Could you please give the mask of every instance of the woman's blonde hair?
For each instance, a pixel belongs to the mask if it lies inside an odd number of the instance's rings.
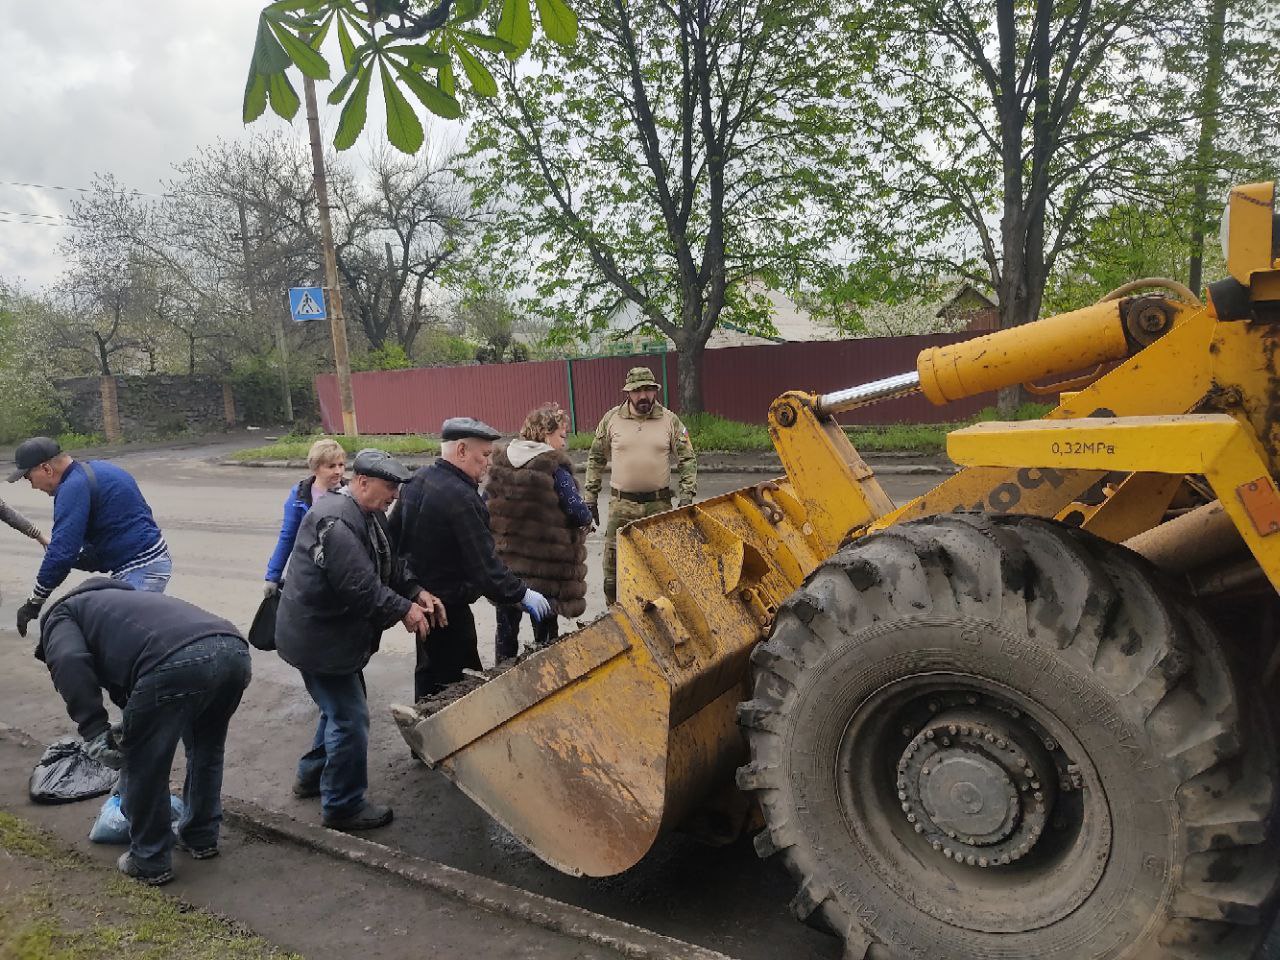
[[[345,461],[345,451],[337,441],[331,438],[325,437],[316,441],[310,448],[307,459],[308,467],[313,473],[322,466],[334,463],[340,460]]]
[[[528,414],[519,434],[523,439],[536,442],[545,442],[547,436],[555,432],[568,422],[568,415],[559,405],[553,402],[542,404]]]

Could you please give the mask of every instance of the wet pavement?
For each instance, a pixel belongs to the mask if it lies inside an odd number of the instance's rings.
[[[713,849],[680,835],[664,838],[641,864],[621,876],[604,879],[570,878],[545,865],[501,829],[443,777],[412,760],[388,714],[389,704],[412,698],[413,639],[398,626],[386,633],[381,650],[366,670],[373,716],[370,757],[370,795],[393,805],[397,820],[375,836],[382,843],[742,958],[839,958],[839,941],[795,922],[786,907],[796,887],[779,861],[760,862],[748,840]],[[116,461],[136,475],[170,543],[176,569],[169,592],[225,616],[246,630],[260,599],[263,570],[277,533],[284,499],[298,471],[220,466],[217,461],[244,441],[128,453]],[[254,680],[233,725],[228,750],[225,792],[305,820],[319,820],[318,803],[293,799],[290,791],[294,761],[309,745],[316,712],[296,673],[273,654],[254,651]],[[44,668],[30,656],[33,641],[19,639],[12,627],[16,610],[27,595],[41,553],[37,545],[5,528],[0,529],[4,560],[0,570],[0,649],[5,668],[0,674],[0,719],[46,742],[72,729]],[[7,487],[0,495],[47,530],[52,500],[20,483]],[[883,476],[885,489],[898,503],[927,491],[942,478],[935,476]],[[589,537],[589,604],[584,621],[604,611],[599,584],[600,532]],[[759,474],[707,474],[699,485],[703,496],[712,496],[759,481]],[[493,607],[482,600],[475,607],[483,659],[492,660]]]

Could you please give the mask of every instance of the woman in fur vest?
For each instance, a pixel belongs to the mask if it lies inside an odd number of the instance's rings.
[[[549,402],[529,413],[518,438],[495,450],[486,487],[490,524],[499,557],[522,581],[551,600],[553,614],[534,624],[534,644],[540,646],[553,642],[558,636],[557,614],[573,618],[585,612],[585,534],[592,524],[591,511],[581,498],[570,460],[566,454],[568,415],[557,405]],[[496,661],[516,657],[522,611],[519,606],[500,606],[497,611]]]

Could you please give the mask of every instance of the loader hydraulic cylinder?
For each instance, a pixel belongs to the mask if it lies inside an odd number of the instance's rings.
[[[1085,308],[947,346],[923,350],[917,359],[917,370],[821,395],[814,404],[818,415],[828,416],[881,401],[920,392],[937,405],[1051,376],[1066,376],[1101,364],[1124,359],[1142,346],[1161,336],[1172,327],[1176,308],[1159,297],[1111,299]]]
[[[1058,377],[1129,356],[1131,350],[1123,315],[1125,301],[1109,301],[955,344],[923,350],[916,363],[922,391],[931,402],[940,404],[1054,375]]]

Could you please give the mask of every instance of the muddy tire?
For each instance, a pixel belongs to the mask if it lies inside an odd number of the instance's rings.
[[[1256,955],[1271,915],[1280,864],[1275,843],[1276,758],[1269,726],[1207,623],[1193,607],[1168,593],[1155,569],[1126,550],[1050,521],[958,514],[910,523],[852,544],[818,569],[780,610],[771,638],[755,650],[753,698],[738,709],[752,752],[737,781],[761,802],[767,827],[755,840],[760,856],[782,855],[801,886],[791,906],[799,918],[824,924],[846,939],[846,958],[951,960],[1119,958],[1250,958]]]

